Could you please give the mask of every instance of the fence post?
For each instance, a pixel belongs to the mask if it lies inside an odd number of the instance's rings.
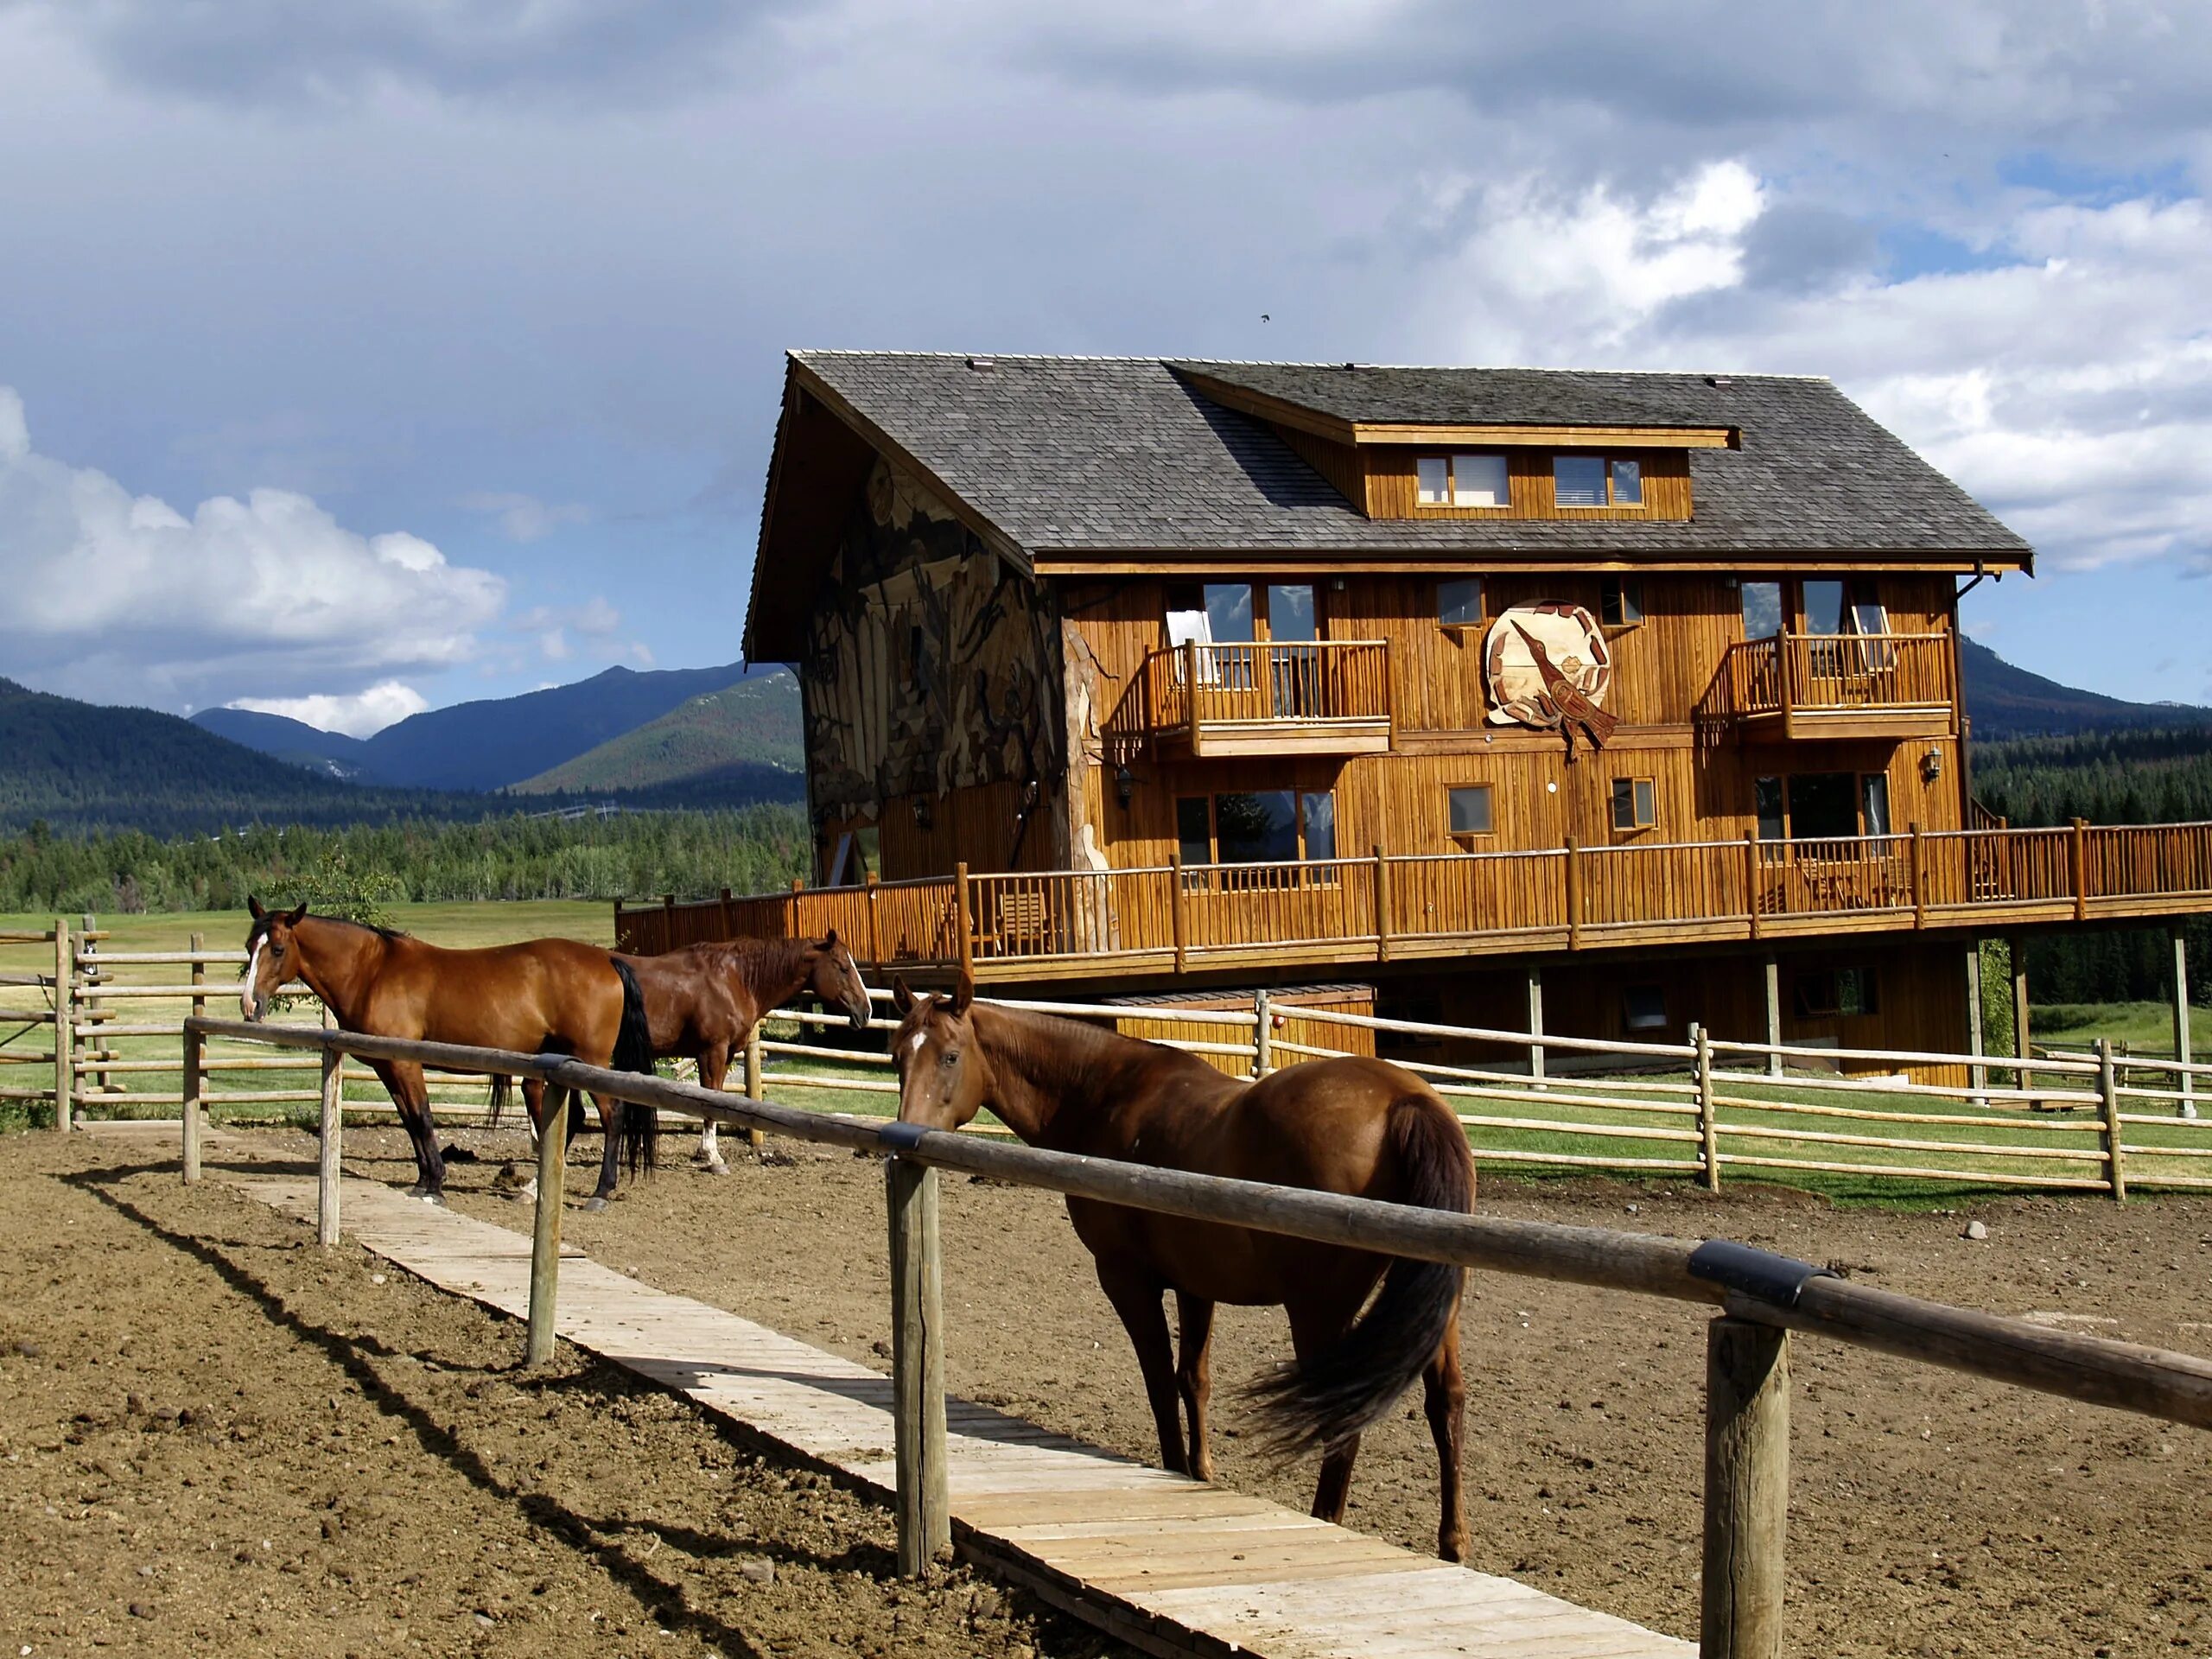
[[[1187,965],[1187,939],[1185,903],[1185,880],[1180,850],[1170,854],[1171,893],[1171,915],[1174,969],[1178,976],[1185,972]]]
[[[564,1199],[564,1179],[568,1122],[575,1106],[569,1089],[554,1083],[546,1090],[544,1117],[538,1136],[536,1200],[531,1255],[525,1364],[534,1366],[549,1363],[553,1355],[556,1332],[558,1263]]]
[[[54,1128],[59,1132],[67,1132],[72,1128],[73,1051],[75,1016],[73,958],[69,927],[66,918],[56,917],[54,926],[55,949],[54,983]]]
[[[1269,992],[1263,988],[1254,991],[1255,1032],[1253,1077],[1255,1081],[1264,1078],[1273,1070],[1270,1027],[1272,1017]]]
[[[1968,943],[1965,959],[1968,1046],[1973,1060],[1969,1066],[1969,1085],[1975,1091],[1970,1098],[1974,1105],[1986,1108],[1989,1069],[1982,1061],[1986,1052],[1981,943],[1978,937]]]
[[[2024,938],[2015,937],[2006,941],[2012,982],[2014,1033],[2014,1086],[2025,1092],[2035,1087],[2030,1065],[2031,1059],[2031,1037],[2026,943]]]
[[[1373,906],[1378,963],[1389,961],[1389,867],[1380,842],[1374,846]]]
[[[1778,1659],[1782,1647],[1789,1467],[1789,1336],[1784,1331],[1722,1314],[1707,1325],[1707,1402],[1700,1659]]]
[[[116,1058],[109,1050],[104,1033],[99,1031],[98,1016],[104,1009],[104,1003],[97,995],[89,994],[91,988],[102,982],[98,965],[87,962],[83,968],[83,983],[88,994],[82,1000],[89,1021],[94,1027],[90,1058],[94,1061]],[[98,954],[98,942],[91,937],[97,930],[97,916],[86,912],[79,917],[79,954],[88,957]],[[113,1077],[104,1070],[92,1073],[92,1091],[104,1095],[111,1091]]]
[[[186,1184],[196,1183],[200,1178],[202,1057],[205,1039],[199,1031],[188,1024],[183,1033],[181,1099],[181,1177]]]
[[[321,1052],[320,1140],[318,1173],[318,1243],[326,1248],[339,1243],[340,1229],[340,1162],[343,1099],[343,1052],[334,1046],[326,1046]]]
[[[1696,1077],[1698,1122],[1701,1139],[1704,1184],[1708,1191],[1719,1192],[1721,1182],[1718,1143],[1717,1110],[1714,1097],[1712,1046],[1709,1032],[1702,1024],[1693,1026],[1692,1033],[1696,1051]]]
[[[950,1535],[946,1460],[941,1287],[936,1171],[893,1155],[886,1164],[893,1332],[894,1434],[898,1570],[904,1578],[922,1576],[938,1555],[950,1551]]]
[[[765,1083],[763,1053],[760,1029],[761,1020],[756,1020],[747,1032],[743,1057],[743,1086],[746,1098],[757,1102],[764,1097]],[[748,1144],[757,1157],[765,1150],[766,1133],[755,1126],[747,1130]]]
[[[969,868],[965,861],[957,862],[955,874],[957,947],[958,964],[962,972],[972,979],[973,967],[974,928],[970,906]]]
[[[1580,950],[1580,933],[1582,913],[1581,892],[1580,847],[1578,836],[1569,835],[1565,839],[1565,899],[1567,906],[1570,950]]]
[[[2112,1039],[2100,1037],[2097,1046],[2099,1066],[2099,1084],[2105,1129],[2106,1149],[2112,1195],[2116,1201],[2125,1202],[2126,1196],[2122,1147],[2122,1130]]]
[[[1782,1043],[1782,1021],[1778,957],[1768,955],[1764,963],[1766,1039],[1768,1044],[1777,1049]],[[1778,1052],[1770,1052],[1766,1068],[1770,1077],[1781,1078],[1784,1073],[1783,1058]]]
[[[2176,1060],[2186,1068],[2192,1061],[2191,1046],[2190,1010],[2188,997],[2188,969],[2186,940],[2184,931],[2176,927],[2171,933],[2172,957],[2172,1027]],[[2182,1096],[2177,1115],[2184,1119],[2196,1119],[2194,1074],[2185,1069],[2177,1072],[2177,1092]]]

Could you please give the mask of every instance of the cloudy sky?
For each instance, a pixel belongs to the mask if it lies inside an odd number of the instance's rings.
[[[0,0],[0,673],[70,695],[177,709],[245,699],[359,733],[429,706],[632,665],[734,661],[785,346],[802,345],[1824,372],[2037,544],[2043,575],[1975,593],[1967,626],[2015,661],[2129,697],[2212,702],[2212,9],[2106,1],[1825,4],[1104,3],[823,4],[730,0]]]

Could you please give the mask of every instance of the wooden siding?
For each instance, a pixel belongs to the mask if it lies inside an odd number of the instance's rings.
[[[1426,506],[1418,502],[1416,463],[1421,456],[1452,453],[1452,446],[1365,447],[1355,452],[1366,464],[1366,512],[1370,518],[1687,520],[1693,517],[1688,461],[1686,451],[1635,449],[1507,449],[1510,507]],[[1553,454],[1599,454],[1641,462],[1644,504],[1635,507],[1560,508],[1554,499]]]

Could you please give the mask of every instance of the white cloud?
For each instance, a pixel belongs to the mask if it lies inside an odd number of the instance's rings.
[[[589,509],[580,504],[550,505],[532,495],[518,493],[476,492],[463,497],[459,505],[467,511],[495,515],[502,534],[509,540],[523,545],[544,539],[563,525],[588,523],[592,516]]]
[[[315,694],[300,697],[266,699],[246,697],[233,700],[230,707],[286,716],[323,730],[362,738],[429,707],[427,699],[413,688],[397,680],[386,680],[353,695]]]
[[[505,601],[505,583],[488,571],[450,565],[435,546],[405,532],[366,536],[343,528],[309,497],[271,488],[206,499],[188,516],[153,496],[134,496],[110,475],[37,454],[18,395],[0,387],[0,581],[12,597],[0,620],[0,641],[12,666],[44,686],[96,701],[199,704],[238,696],[294,696],[401,671],[452,664],[475,653],[477,631],[496,617]]]

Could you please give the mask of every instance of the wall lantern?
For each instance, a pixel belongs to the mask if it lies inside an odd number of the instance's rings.
[[[1942,767],[1942,759],[1940,750],[1930,748],[1923,755],[1920,770],[1924,781],[1933,783],[1941,777]]]
[[[933,830],[933,806],[931,798],[925,795],[918,794],[912,798],[912,809],[914,824],[925,833]]]
[[[1115,791],[1117,801],[1124,808],[1128,807],[1133,798],[1135,779],[1128,766],[1124,764],[1117,766],[1114,779]]]

